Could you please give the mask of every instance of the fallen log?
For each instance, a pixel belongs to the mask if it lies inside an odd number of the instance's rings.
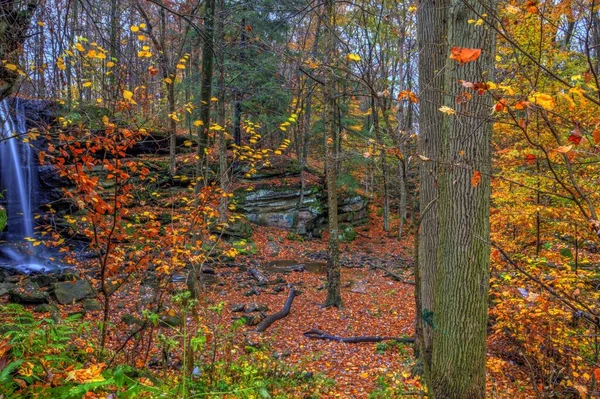
[[[281,319],[285,317],[289,314],[293,301],[296,295],[296,291],[293,286],[290,290],[288,297],[282,310],[278,312],[272,314],[268,316],[258,324],[255,330],[257,332],[264,332],[268,328],[276,321]]]
[[[338,342],[347,343],[359,343],[380,342],[389,340],[404,343],[414,343],[414,338],[391,337],[381,336],[367,336],[345,337],[340,337],[328,334],[324,332],[317,329],[312,329],[302,334],[308,338],[315,339],[330,340]]]
[[[248,272],[251,277],[256,280],[258,285],[267,285],[268,283],[268,278],[261,272],[257,269],[255,268],[252,268],[248,269]]]
[[[382,266],[377,265],[373,265],[370,267],[382,270],[385,272],[395,280],[404,283],[404,284],[415,285],[415,282],[407,280],[406,280],[401,276]]]

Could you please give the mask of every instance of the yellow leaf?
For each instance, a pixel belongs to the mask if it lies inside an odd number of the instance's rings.
[[[87,81],[87,83],[86,81],[83,85],[83,87],[90,87],[92,86],[92,82]]]
[[[38,25],[41,27],[44,27],[45,25],[45,23],[41,21],[38,21],[37,24]]]
[[[76,49],[80,52],[84,52],[85,50],[85,49],[80,43],[76,43],[75,46]]]
[[[359,55],[350,53],[351,54],[347,54],[346,59],[349,61],[355,61],[357,62],[361,60],[361,57]]]
[[[452,115],[456,114],[456,111],[453,109],[447,106],[443,106],[439,108],[439,112],[440,111],[448,115]]]
[[[104,381],[104,377],[101,374],[102,370],[105,366],[104,362],[99,364],[93,364],[89,367],[83,369],[73,370],[67,373],[66,381],[70,381],[72,380],[78,383],[84,383],[99,382]]]
[[[193,123],[193,125],[197,127],[199,126],[203,126],[204,124],[205,123],[201,120],[195,120]]]
[[[193,141],[187,140],[184,142],[184,146],[187,147],[191,147],[193,143],[191,142]]]
[[[111,61],[110,61],[106,63],[106,66],[109,68],[111,68],[115,66],[115,63]]]
[[[137,26],[133,25],[134,26],[130,26],[130,30],[133,32],[137,32],[141,29]]]
[[[553,98],[549,95],[544,93],[539,93],[535,92],[529,96],[528,100],[532,103],[538,105],[544,109],[548,110],[552,110],[555,106],[555,102]]]
[[[567,145],[563,146],[559,146],[554,150],[560,153],[565,154],[569,152],[573,147],[573,145]]]
[[[9,70],[13,71],[17,71],[18,69],[18,67],[16,65],[12,64],[5,64],[4,67]]]
[[[124,90],[123,93],[123,98],[127,101],[133,104],[137,104],[136,103],[133,99],[133,92],[132,92],[128,90]]]
[[[176,67],[178,69],[184,69],[186,68],[184,64],[177,64]]]
[[[147,25],[145,23],[141,23],[139,26],[139,28],[144,29],[145,29]]]
[[[170,84],[174,83],[173,82],[171,78],[166,78],[164,79],[165,83]]]

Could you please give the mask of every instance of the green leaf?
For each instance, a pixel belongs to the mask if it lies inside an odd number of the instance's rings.
[[[564,248],[560,250],[560,254],[565,257],[569,258],[573,258],[573,254],[571,250],[568,248]]]
[[[270,399],[271,397],[271,396],[265,387],[260,387],[258,390],[258,392],[261,396],[262,398],[266,399]]]

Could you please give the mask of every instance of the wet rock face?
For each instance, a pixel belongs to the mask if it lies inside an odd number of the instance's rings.
[[[28,99],[12,97],[7,99],[9,106],[14,107],[17,101],[18,101],[24,110],[27,129],[44,127],[52,124],[58,114],[58,105],[54,102],[45,100],[33,99]]]
[[[327,219],[326,192],[321,186],[307,186],[303,192],[299,186],[267,188],[257,188],[252,191],[238,190],[235,195],[239,210],[244,214],[250,222],[264,226],[281,228],[303,235],[319,235],[326,225]],[[367,210],[368,200],[360,195],[340,196],[338,209],[339,221],[350,225],[357,225],[365,223],[368,218]]]

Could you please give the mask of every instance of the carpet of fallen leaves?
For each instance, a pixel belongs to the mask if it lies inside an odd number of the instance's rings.
[[[400,387],[412,397],[424,391],[422,381],[412,373],[414,365],[412,345],[404,344],[381,349],[377,343],[344,343],[306,338],[303,333],[311,329],[318,329],[330,334],[342,337],[365,336],[412,336],[414,332],[414,286],[391,279],[383,270],[369,267],[369,263],[377,263],[401,275],[408,281],[412,280],[412,238],[409,234],[399,240],[394,233],[383,232],[381,219],[371,207],[370,224],[357,228],[358,236],[352,243],[341,243],[342,262],[342,286],[343,310],[321,308],[326,296],[324,270],[312,269],[302,272],[279,273],[265,269],[270,279],[281,277],[289,284],[293,284],[300,293],[295,299],[289,315],[275,323],[264,333],[253,333],[254,327],[244,327],[236,333],[238,342],[246,340],[267,343],[275,356],[305,372],[322,374],[334,383],[320,398],[368,398],[383,379],[390,386]],[[274,261],[288,261],[300,264],[325,264],[327,238],[302,240],[278,229],[252,226],[257,250],[255,254],[236,259],[236,265],[265,265]],[[213,321],[227,326],[241,314],[232,312],[231,305],[254,303],[267,305],[270,313],[280,311],[287,298],[289,290],[275,292],[272,285],[263,288],[258,296],[246,296],[247,287],[239,283],[250,280],[244,268],[215,264],[217,274],[226,271],[231,272],[219,277],[220,284],[207,287],[205,303],[227,302],[222,315]],[[501,398],[517,397],[522,398],[533,397],[525,373],[517,366],[501,359],[501,345],[490,344],[491,349],[488,355],[488,397]],[[143,295],[138,285],[117,294],[112,320],[118,326],[123,313],[135,314],[139,312],[129,299],[133,295]],[[108,338],[117,346],[127,335],[127,328],[118,329]],[[61,313],[66,314],[80,310],[79,303],[61,307]],[[89,320],[100,319],[100,311],[86,313],[84,317]],[[406,397],[402,394],[383,393],[380,397]],[[133,362],[139,367],[147,367],[130,359],[120,359],[126,362]],[[160,349],[152,347],[151,352],[158,355]],[[167,303],[166,307],[173,313],[176,309]]]

